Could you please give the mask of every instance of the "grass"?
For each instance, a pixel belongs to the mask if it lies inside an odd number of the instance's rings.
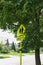
[[[12,54],[13,57],[15,55],[16,56],[20,54],[18,53],[13,51],[9,51],[11,52],[5,54],[1,53],[0,54],[0,58],[10,58]]]
[[[11,56],[5,55],[0,55],[0,58],[9,58]]]
[[[27,53],[22,53],[24,54],[31,55],[35,54],[35,51],[31,51]]]
[[[11,51],[7,54],[12,55],[17,55],[15,56],[19,55],[19,53],[14,51]]]
[[[20,53],[12,51],[10,51],[9,55],[14,55],[19,56],[20,54]],[[34,52],[31,52],[27,53],[22,53],[22,55],[28,54],[27,55],[29,54],[30,55],[36,54]]]
[[[35,54],[35,51],[31,51],[27,53],[24,53],[22,54],[33,55]],[[43,51],[40,51],[40,54],[43,54]]]
[[[0,52],[0,58],[9,58],[11,56],[9,55],[16,56],[20,56],[20,53],[16,52],[12,50],[13,51],[9,51],[8,55],[7,53],[5,54],[1,54]],[[35,51],[31,51],[28,53],[22,53],[23,56],[27,54],[28,55],[34,55],[35,53]],[[43,52],[40,52],[40,54],[43,54]]]

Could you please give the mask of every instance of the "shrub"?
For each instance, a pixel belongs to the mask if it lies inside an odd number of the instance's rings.
[[[8,50],[7,46],[2,46],[1,54],[2,53],[9,53],[9,48]]]

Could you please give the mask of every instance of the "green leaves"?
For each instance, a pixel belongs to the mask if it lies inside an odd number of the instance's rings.
[[[43,17],[41,13],[41,9],[43,9],[43,0],[1,0],[0,3],[0,27],[5,29],[8,28],[15,32],[15,30],[17,34],[17,30],[18,28],[22,23],[26,28],[26,33],[25,31],[26,35],[25,42],[23,43],[26,43],[29,48],[29,46],[33,48],[39,47],[37,46],[39,45],[40,48],[41,47],[40,42],[41,44],[40,40],[41,40],[40,36],[41,32],[40,34],[40,29],[42,29],[43,31],[43,22],[42,24],[43,20],[42,21]],[[18,24],[16,25],[13,23],[17,23],[18,21]],[[40,16],[42,16],[41,20],[40,17]]]

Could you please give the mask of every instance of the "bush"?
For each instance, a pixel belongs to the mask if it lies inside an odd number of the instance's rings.
[[[2,43],[0,43],[0,53],[2,49],[3,44],[2,46]]]
[[[7,46],[2,44],[2,42],[0,42],[0,53],[8,53],[9,51],[8,47]]]
[[[3,46],[1,52],[2,53],[9,53],[9,48],[8,50],[7,46]]]

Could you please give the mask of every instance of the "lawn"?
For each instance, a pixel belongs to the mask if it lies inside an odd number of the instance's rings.
[[[7,54],[12,55],[19,55],[19,53],[14,51],[11,51]]]
[[[8,58],[15,55],[15,56],[19,56],[21,54],[19,53],[14,51],[10,51],[7,55],[7,53],[5,54],[1,54],[0,52],[0,58]],[[22,55],[27,55],[25,54],[30,55],[36,54],[35,53],[35,51],[32,51],[28,53],[22,53]],[[41,52],[39,53],[43,54],[43,52]],[[10,57],[10,55],[11,55],[11,56]]]
[[[10,58],[10,56],[8,55],[3,55],[5,54],[1,55],[0,54],[0,58]]]
[[[0,58],[10,58],[12,56],[17,55],[15,56],[19,55],[19,53],[12,51],[8,52],[10,53],[3,54],[5,53],[0,53]]]

